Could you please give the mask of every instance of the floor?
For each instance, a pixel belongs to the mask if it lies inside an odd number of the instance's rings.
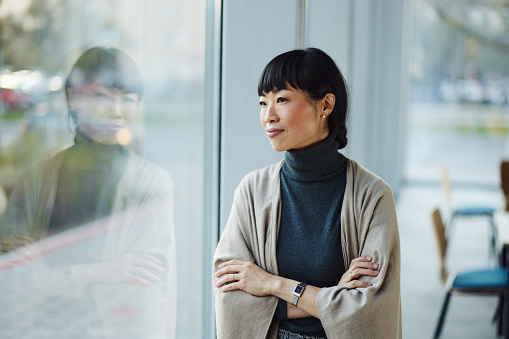
[[[400,191],[397,197],[397,206],[402,252],[402,291],[403,337],[416,339],[432,337],[445,293],[439,277],[438,256],[430,215],[433,208],[439,207],[444,215],[446,212],[443,194],[439,185],[406,184]],[[496,326],[492,321],[498,298],[489,296],[453,296],[450,303],[441,338],[484,339],[497,338]],[[491,267],[495,266],[495,259],[489,255],[488,236],[488,224],[484,218],[474,218],[470,220],[460,220],[456,225],[449,244],[447,263],[449,270],[455,271],[472,268]],[[456,205],[479,204],[497,206],[502,206],[502,196],[498,189],[487,187],[483,189],[470,189],[466,188],[454,189],[452,198]]]

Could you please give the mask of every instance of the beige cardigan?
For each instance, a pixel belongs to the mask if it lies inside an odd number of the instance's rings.
[[[394,199],[391,189],[383,180],[349,158],[347,164],[347,183],[341,216],[341,237],[344,260],[347,269],[351,260],[362,255],[371,255],[380,266],[380,274],[376,277],[361,277],[374,285],[368,288],[351,289],[335,286],[320,289],[316,302],[321,321],[328,338],[378,338],[397,339],[402,337],[400,293],[400,245]],[[232,259],[252,261],[268,272],[277,275],[276,248],[281,210],[280,187],[280,172],[283,161],[246,175],[236,190],[231,213],[216,250],[213,271],[223,262]],[[218,339],[253,338],[277,338],[278,323],[271,321],[278,301],[277,297],[257,297],[242,291],[221,292],[214,286],[217,332]]]

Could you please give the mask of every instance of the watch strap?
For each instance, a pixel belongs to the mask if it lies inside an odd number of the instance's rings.
[[[297,306],[298,301],[304,290],[307,284],[304,282],[300,282],[295,288],[293,292],[291,303],[293,306]]]

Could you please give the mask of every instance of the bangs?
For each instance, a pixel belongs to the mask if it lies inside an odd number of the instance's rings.
[[[258,95],[260,96],[272,92],[276,92],[291,87],[297,89],[305,90],[306,88],[302,87],[307,83],[305,82],[306,74],[304,64],[305,52],[299,53],[294,51],[281,54],[269,62],[263,71],[258,84]]]
[[[96,82],[100,85],[110,89],[116,89],[127,92],[131,93],[135,93],[141,96],[142,92],[143,92],[142,88],[141,79],[137,74],[133,72],[121,67],[117,67],[111,68],[105,67],[97,72],[94,77],[90,77],[90,81]]]
[[[76,90],[78,90],[90,84],[95,83],[110,89],[116,89],[132,93],[138,94],[141,100],[143,93],[143,85],[141,75],[134,61],[124,53],[116,49],[92,48],[83,54],[76,63],[67,81],[67,86]]]

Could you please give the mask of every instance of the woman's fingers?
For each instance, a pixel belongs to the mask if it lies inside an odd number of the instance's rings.
[[[357,258],[356,258],[352,260],[350,265],[354,264],[352,263],[363,262],[370,262],[372,261],[372,257],[370,256],[362,256]]]
[[[155,256],[144,253],[132,253],[127,255],[134,259],[136,258],[140,259],[144,259],[153,263],[160,265],[162,264],[161,260],[156,257]]]
[[[127,265],[127,269],[129,277],[128,280],[134,283],[146,286],[150,286],[161,281],[162,279],[158,274],[165,272],[165,269],[161,265],[161,261],[155,257],[148,254],[142,253],[132,253],[126,255],[125,258]]]
[[[371,262],[372,258],[368,256],[360,257],[352,260],[351,264],[347,272],[349,277],[351,281],[355,280],[359,277],[364,276],[377,276],[379,273],[379,264]]]
[[[362,269],[362,268],[378,270],[379,268],[379,264],[375,263],[372,263],[370,259],[369,261],[363,260],[358,260],[354,259],[351,263],[349,268],[348,269],[349,272],[351,272],[357,269]]]
[[[221,287],[220,288],[221,291],[224,292],[236,290],[241,289],[240,284],[237,282],[234,282],[227,284]]]
[[[35,241],[31,238],[27,236],[20,235],[16,235],[14,236],[8,236],[3,238],[1,243],[2,247],[2,251],[5,252],[13,251],[19,248],[27,245],[34,242]]]
[[[360,269],[370,269],[377,270],[379,269],[379,265],[375,263],[365,262],[359,262],[359,263],[352,264],[348,270],[350,272]]]
[[[35,242],[35,240],[27,235],[18,234],[14,236],[16,237],[15,238],[21,242],[21,243],[28,244]]]
[[[353,280],[361,276],[376,276],[380,273],[379,272],[378,270],[363,268],[357,268],[349,272],[349,275],[352,280]]]
[[[135,267],[131,268],[131,272],[132,281],[136,283],[140,283],[144,285],[153,285],[151,284],[157,283],[161,281],[161,278],[156,275],[148,270],[144,268],[140,267]]]
[[[153,260],[151,260],[156,258],[135,257],[132,260],[132,264],[139,267],[151,269],[157,272],[161,273],[165,271],[165,269],[160,265],[160,261]]]
[[[220,269],[226,266],[233,265],[240,265],[247,262],[240,260],[236,259],[232,259],[232,260],[227,261],[220,264],[218,267]]]
[[[242,271],[243,267],[243,265],[229,264],[231,265],[223,266],[215,273],[216,278],[226,274],[233,273],[238,273]]]
[[[357,259],[352,260],[350,265],[350,269],[361,267],[366,268],[373,268],[378,269],[379,264],[371,262],[371,260],[356,260],[360,258],[355,258]]]
[[[220,277],[216,283],[215,284],[216,287],[220,287],[226,284],[231,284],[231,283],[239,280],[240,276],[240,275],[239,271],[234,270],[230,267],[226,267],[221,270],[217,271],[215,275],[216,277]],[[225,270],[227,271],[222,272],[220,271]]]
[[[343,286],[350,288],[367,287],[371,286],[373,284],[363,281],[357,279],[364,276],[370,276],[375,277],[379,275],[380,271],[380,265],[372,262],[373,258],[370,256],[362,256],[352,260],[349,267],[343,275],[338,285]]]

